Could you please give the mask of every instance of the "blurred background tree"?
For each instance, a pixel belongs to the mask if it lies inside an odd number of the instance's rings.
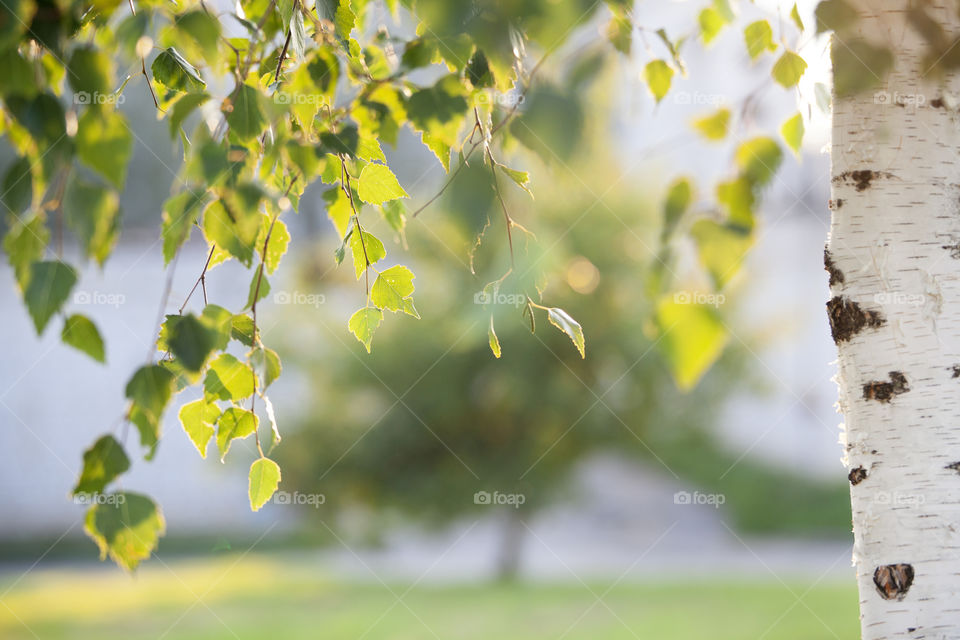
[[[824,484],[748,460],[740,461],[719,444],[712,427],[733,391],[759,385],[746,363],[743,350],[731,345],[693,392],[679,391],[657,349],[657,332],[649,325],[653,303],[643,284],[663,275],[649,256],[662,238],[661,207],[644,194],[643,179],[615,182],[612,160],[583,132],[592,124],[583,121],[567,136],[577,141],[575,166],[554,171],[575,171],[604,195],[600,203],[574,183],[557,179],[534,200],[517,188],[498,184],[510,215],[520,225],[514,229],[515,265],[501,285],[487,286],[511,269],[508,242],[483,242],[472,255],[471,237],[485,226],[484,239],[503,231],[503,216],[490,168],[477,160],[459,174],[430,215],[430,233],[410,232],[409,243],[428,244],[415,250],[421,320],[389,323],[377,337],[376,358],[336,331],[344,291],[353,285],[351,273],[329,270],[327,241],[300,269],[295,289],[325,292],[327,305],[291,305],[278,331],[284,362],[305,376],[309,406],[278,452],[284,471],[283,490],[326,495],[322,517],[361,510],[368,516],[365,536],[392,530],[383,524],[398,513],[432,528],[488,512],[473,499],[477,491],[523,495],[523,505],[498,508],[502,531],[496,566],[499,577],[509,578],[517,572],[525,520],[563,495],[572,471],[588,457],[604,451],[628,455],[656,471],[678,476],[691,485],[726,492],[733,524],[751,532],[843,533],[850,519],[845,485]],[[564,333],[538,330],[532,337],[521,291],[535,286],[545,290],[545,298],[570,312],[585,328],[589,358],[581,359]],[[574,92],[551,95],[556,112],[583,113]],[[492,322],[503,354],[497,360],[481,329]],[[511,166],[526,160],[539,171],[546,170],[527,155],[511,159]],[[527,220],[536,220],[537,237],[520,230]],[[729,300],[721,313],[731,315],[734,304]],[[537,311],[536,323],[547,322]]]

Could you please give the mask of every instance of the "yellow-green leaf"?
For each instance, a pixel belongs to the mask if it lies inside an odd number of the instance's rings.
[[[499,359],[502,355],[500,342],[495,332],[493,315],[491,315],[488,331],[488,339],[490,348],[495,358]]]
[[[67,318],[63,328],[61,338],[64,343],[74,347],[101,363],[105,362],[105,350],[103,340],[95,324],[84,315],[74,314]]]
[[[772,51],[776,49],[777,45],[773,40],[773,33],[769,23],[766,19],[761,19],[749,24],[744,30],[744,35],[746,47],[751,60],[755,60],[761,53],[768,50]]]
[[[87,511],[84,528],[86,533],[97,543],[102,559],[109,555],[121,568],[133,571],[141,561],[148,558],[157,546],[158,539],[162,536],[165,530],[165,521],[159,508],[149,497],[127,492],[107,494]]]
[[[585,340],[581,325],[577,322],[565,311],[559,308],[550,308],[548,311],[548,318],[551,323],[569,336],[582,358],[585,358]]]
[[[772,69],[771,74],[775,81],[784,87],[789,88],[794,86],[798,83],[808,64],[799,55],[791,51],[785,51],[777,61]]]
[[[729,109],[725,108],[721,108],[712,114],[698,119],[694,120],[693,125],[698,132],[707,139],[716,141],[724,139],[728,133],[731,113]]]
[[[694,387],[706,371],[721,354],[729,336],[714,307],[700,304],[694,304],[679,296],[670,296],[661,300],[657,307],[655,320],[658,331],[656,346],[666,361],[678,387],[684,391]]]
[[[392,200],[409,197],[405,191],[400,185],[395,175],[386,165],[370,163],[364,167],[359,178],[358,193],[361,200],[370,204],[380,204]]]
[[[371,300],[374,305],[382,309],[393,311],[398,311],[403,309],[405,299],[413,293],[414,289],[413,280],[415,276],[406,266],[398,265],[380,272],[371,290]]]
[[[789,147],[798,155],[801,147],[805,129],[801,113],[797,112],[794,116],[785,121],[781,128],[781,134]]]
[[[281,471],[279,465],[269,458],[259,458],[252,463],[249,473],[249,498],[252,511],[257,511],[265,505],[277,490],[281,477]]]
[[[651,92],[659,103],[667,93],[669,91],[674,73],[673,69],[663,60],[655,60],[648,63],[644,70],[644,77]]]
[[[224,460],[234,439],[243,439],[251,435],[257,430],[259,419],[257,415],[249,411],[235,407],[230,407],[224,411],[217,422],[217,444],[221,462]]]
[[[359,310],[352,315],[348,323],[349,329],[365,347],[368,353],[371,351],[371,345],[374,333],[380,324],[383,318],[383,312],[379,309],[371,307],[366,307]]]
[[[349,245],[351,249],[357,280],[361,277],[368,265],[372,265],[383,259],[386,255],[383,243],[376,237],[369,233],[355,228],[349,240]]]
[[[220,409],[216,404],[205,399],[200,399],[183,405],[179,413],[179,419],[184,430],[198,451],[202,458],[206,458],[206,454],[209,443],[214,434],[214,425],[220,416]]]

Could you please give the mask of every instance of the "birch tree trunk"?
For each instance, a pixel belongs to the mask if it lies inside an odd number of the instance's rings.
[[[833,41],[834,52],[852,35],[892,50],[893,66],[877,93],[835,98],[833,108],[831,231],[825,257],[832,297],[827,306],[839,358],[839,405],[846,419],[841,441],[849,474],[855,544],[853,557],[859,588],[863,639],[960,639],[960,269],[960,85],[956,72],[935,79],[924,40],[908,23],[909,0],[857,0],[862,20]],[[957,33],[960,22],[954,2],[931,2],[928,11],[950,33]]]

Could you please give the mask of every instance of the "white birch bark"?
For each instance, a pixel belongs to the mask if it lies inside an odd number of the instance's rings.
[[[862,21],[851,31],[865,39],[893,50],[895,67],[878,92],[834,99],[832,155],[832,225],[825,259],[831,276],[831,300],[827,307],[839,354],[839,403],[846,424],[841,437],[850,481],[855,544],[853,557],[859,588],[863,639],[960,639],[960,449],[960,376],[960,307],[960,73],[937,79],[929,73],[924,40],[907,24],[908,0],[847,0],[861,10]],[[950,34],[960,32],[960,20],[955,2],[930,2],[931,12]],[[831,46],[842,47],[851,34],[846,33]]]

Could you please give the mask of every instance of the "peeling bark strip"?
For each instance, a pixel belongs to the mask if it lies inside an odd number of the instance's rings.
[[[881,178],[893,178],[892,174],[880,171],[866,170],[856,170],[841,173],[833,177],[833,183],[845,183],[854,185],[856,191],[861,192],[870,187],[873,180]]]
[[[882,402],[890,402],[893,397],[906,392],[910,390],[907,380],[903,373],[897,371],[893,371],[889,373],[890,382],[875,381],[867,383],[863,385],[863,398],[867,400],[876,400]]]
[[[910,564],[900,563],[877,567],[873,576],[873,581],[879,594],[886,600],[903,600],[912,584],[914,577],[914,570]]]
[[[829,274],[829,285],[832,287],[837,284],[841,284],[845,282],[844,274],[837,267],[833,261],[829,251],[826,247],[824,250],[824,263],[825,269]]]
[[[867,472],[861,465],[849,471],[848,478],[851,484],[855,486],[867,478]]]
[[[879,312],[864,310],[855,302],[841,296],[835,296],[826,304],[833,337],[835,344],[849,340],[866,327],[876,328],[881,326],[886,322]]]

